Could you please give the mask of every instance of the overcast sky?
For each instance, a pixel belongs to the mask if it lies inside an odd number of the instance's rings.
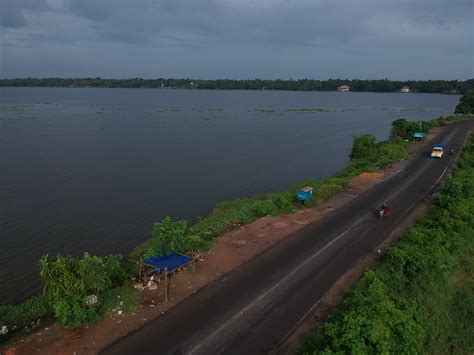
[[[474,0],[0,0],[0,77],[106,77],[111,78],[142,77],[146,78],[167,77],[214,78],[315,79],[342,78],[387,78],[396,80],[419,79],[465,79],[474,77],[473,38]]]

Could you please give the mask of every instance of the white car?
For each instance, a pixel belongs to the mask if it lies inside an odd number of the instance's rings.
[[[438,144],[434,146],[431,153],[431,157],[434,158],[442,158],[442,157],[444,153],[444,146]]]

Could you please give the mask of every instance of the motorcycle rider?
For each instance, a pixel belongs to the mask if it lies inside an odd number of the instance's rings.
[[[381,207],[381,211],[383,212],[383,215],[385,215],[389,214],[390,210],[390,208],[388,202],[389,201],[385,201]]]

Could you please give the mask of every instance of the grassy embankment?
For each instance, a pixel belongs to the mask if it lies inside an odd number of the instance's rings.
[[[326,322],[313,330],[302,347],[300,353],[422,353],[433,354],[456,353],[473,353],[474,349],[474,158],[474,136],[472,136],[464,151],[453,176],[443,184],[439,196],[426,215],[422,218],[390,248],[383,259],[371,267],[356,284],[340,306],[331,314]]]
[[[407,158],[412,144],[404,139],[408,132],[422,129],[427,130],[435,126],[443,125],[452,120],[459,119],[460,115],[420,122],[395,121],[391,138],[383,142],[376,142],[374,136],[366,135],[355,137],[349,167],[329,177],[322,179],[309,179],[294,185],[282,191],[219,203],[208,217],[202,219],[192,226],[185,221],[173,221],[168,218],[154,225],[151,238],[135,248],[127,259],[119,256],[74,258],[70,257],[42,258],[40,265],[40,273],[43,281],[47,287],[45,294],[20,304],[0,307],[0,327],[7,326],[9,333],[0,337],[0,341],[4,340],[12,334],[12,330],[16,330],[34,327],[38,320],[54,316],[59,324],[75,326],[92,323],[102,318],[108,313],[119,308],[125,311],[137,302],[137,296],[130,284],[130,278],[133,274],[135,262],[149,256],[175,251],[184,253],[194,251],[204,251],[211,248],[216,238],[226,232],[238,226],[249,223],[262,216],[287,214],[302,208],[315,206],[321,201],[347,188],[352,178],[362,172],[381,168],[394,161]],[[307,185],[314,186],[314,198],[306,207],[295,201],[295,196],[299,188]],[[87,298],[90,294],[98,296],[96,304],[87,304]]]

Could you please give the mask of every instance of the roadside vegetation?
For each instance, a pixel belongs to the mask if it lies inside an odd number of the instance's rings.
[[[186,253],[199,253],[211,249],[217,237],[235,228],[253,221],[262,216],[288,214],[300,209],[314,206],[348,187],[352,178],[363,172],[379,169],[392,162],[408,158],[410,148],[414,143],[406,139],[413,130],[428,129],[457,119],[472,118],[465,116],[452,116],[445,118],[439,118],[426,122],[413,122],[399,119],[393,123],[392,134],[389,140],[378,143],[372,135],[355,136],[349,166],[330,177],[322,179],[309,179],[290,186],[286,190],[218,203],[211,214],[192,225],[185,221],[174,221],[168,217],[154,224],[150,238],[136,247],[128,257],[118,255],[99,257],[86,254],[81,258],[67,256],[43,257],[39,262],[40,275],[45,287],[45,292],[40,296],[16,305],[0,306],[0,329],[6,327],[7,332],[0,336],[0,343],[19,331],[30,329],[38,324],[39,320],[50,318],[63,325],[76,326],[94,323],[111,312],[119,310],[125,312],[133,308],[139,301],[139,295],[131,286],[131,280],[136,271],[138,263],[145,258],[173,252]],[[297,191],[304,186],[312,186],[314,190],[313,198],[304,205],[296,200]]]
[[[0,341],[6,340],[14,333],[35,328],[41,320],[52,318],[61,325],[76,326],[91,324],[103,318],[106,314],[120,309],[123,313],[133,310],[138,303],[140,295],[135,292],[129,281],[134,272],[135,265],[120,255],[112,255],[104,257],[92,256],[86,253],[82,258],[76,258],[69,256],[59,256],[52,258],[47,255],[43,256],[39,262],[40,275],[45,287],[45,291],[42,295],[30,299],[17,305],[0,306],[0,328],[9,331],[0,336]]]
[[[455,111],[456,114],[474,114],[474,89],[469,89],[460,99],[460,103],[456,106]]]
[[[304,354],[321,353],[430,353],[434,354],[453,353],[472,353],[474,349],[474,238],[474,157],[474,135],[465,147],[462,156],[452,177],[444,183],[433,207],[404,235],[389,249],[385,257],[365,273],[339,307],[331,314],[326,322],[315,329],[307,338],[300,352]]]

